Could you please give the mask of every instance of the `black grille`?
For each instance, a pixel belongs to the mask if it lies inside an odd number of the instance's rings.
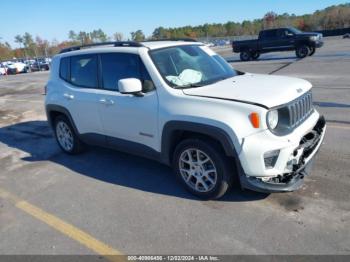
[[[308,92],[292,102],[288,106],[289,115],[290,123],[290,127],[293,128],[299,125],[309,116],[310,116],[313,110],[312,93]]]

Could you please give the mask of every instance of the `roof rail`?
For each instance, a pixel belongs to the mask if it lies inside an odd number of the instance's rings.
[[[147,42],[162,41],[177,41],[192,42],[199,42],[195,39],[189,38],[164,38],[162,39],[153,39],[142,41],[143,42]]]
[[[106,42],[87,44],[86,45],[72,46],[67,48],[61,49],[60,54],[83,49],[85,48],[99,46],[112,45],[115,47],[141,47],[143,46],[141,43],[132,41],[112,41],[110,42]]]

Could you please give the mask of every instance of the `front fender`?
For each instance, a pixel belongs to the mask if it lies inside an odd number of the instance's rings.
[[[237,137],[233,134],[229,135],[226,131],[218,127],[201,123],[197,123],[184,121],[169,121],[164,125],[161,138],[161,149],[163,162],[167,164],[171,164],[171,155],[173,144],[177,137],[176,137],[179,132],[187,131],[196,133],[208,136],[218,141],[222,146],[224,150],[226,155],[232,157],[238,157],[238,156],[235,144],[239,144]]]

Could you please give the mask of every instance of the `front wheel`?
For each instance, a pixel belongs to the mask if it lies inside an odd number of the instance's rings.
[[[257,60],[260,56],[260,53],[258,52],[253,52],[252,54],[252,58],[253,60]]]
[[[310,51],[309,56],[311,56],[315,54],[316,50],[316,48],[314,47],[310,47]]]
[[[188,191],[197,196],[203,199],[218,199],[226,193],[232,183],[233,173],[228,163],[228,160],[220,148],[214,143],[205,142],[198,139],[188,139],[181,142],[177,147],[174,154],[173,163],[173,168],[177,176]]]
[[[310,48],[306,45],[301,45],[303,46],[299,46],[296,50],[296,55],[297,57],[302,59],[303,58],[307,57],[310,53]]]

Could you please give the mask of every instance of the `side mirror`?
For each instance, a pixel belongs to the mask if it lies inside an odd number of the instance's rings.
[[[136,96],[143,96],[142,89],[142,84],[140,80],[135,78],[125,78],[127,79],[122,79],[118,81],[118,88],[120,93],[125,94],[132,94]]]

